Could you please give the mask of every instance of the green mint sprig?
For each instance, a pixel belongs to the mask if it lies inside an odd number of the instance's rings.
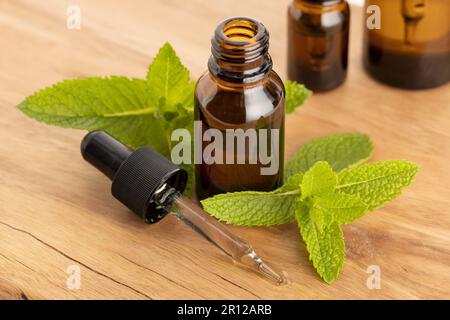
[[[269,226],[291,222],[296,219],[311,260],[319,275],[328,283],[333,282],[342,270],[345,257],[345,247],[341,225],[351,223],[374,209],[382,206],[396,197],[413,181],[418,170],[418,165],[407,161],[393,160],[354,166],[372,155],[372,144],[366,136],[362,135],[354,141],[354,134],[326,137],[313,141],[303,147],[294,158],[292,166],[296,165],[306,171],[291,175],[282,187],[272,192],[241,192],[222,194],[203,200],[202,204],[207,211],[220,220],[236,225],[257,226]],[[333,143],[342,145],[344,137],[353,143],[346,146],[351,149],[352,144],[366,150],[364,154],[356,151],[359,156],[350,156],[346,148],[332,148]],[[306,165],[311,158],[319,160],[313,165]],[[342,168],[348,167],[337,173],[332,167]],[[326,142],[330,143],[328,148],[319,147]],[[329,150],[340,150],[340,153],[329,152]],[[340,155],[348,155],[341,159]],[[316,150],[323,150],[320,154]]]
[[[342,269],[345,257],[343,236],[340,226],[354,221],[373,209],[381,206],[393,199],[412,182],[418,170],[418,165],[405,161],[384,161],[371,164],[366,164],[355,168],[347,169],[339,173],[335,174],[327,162],[319,162],[305,174],[300,187],[301,192],[297,205],[296,215],[301,235],[306,244],[309,254],[314,266],[320,275],[328,284],[335,280]]]
[[[352,167],[369,159],[373,152],[373,145],[368,135],[356,133],[341,133],[312,140],[301,148],[286,165],[285,171],[286,183],[277,190],[269,192],[259,192],[251,191],[235,193],[222,194],[203,200],[202,204],[206,211],[220,220],[237,225],[250,226],[263,226],[284,224],[295,221],[296,201],[299,195],[298,187],[303,173],[307,171],[318,161],[327,161],[336,172],[347,167]]]

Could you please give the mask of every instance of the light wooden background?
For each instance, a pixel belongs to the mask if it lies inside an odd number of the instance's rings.
[[[255,275],[235,267],[223,254],[171,217],[156,225],[145,225],[111,197],[108,180],[81,159],[78,146],[85,132],[51,127],[30,120],[14,107],[23,99],[36,90],[60,80],[79,77],[116,74],[144,77],[147,65],[162,44],[170,40],[195,79],[205,70],[210,48],[209,40],[217,23],[230,16],[245,15],[262,20],[271,32],[271,50],[276,69],[284,77],[286,64],[286,1],[252,0],[166,0],[162,1],[76,0],[0,0],[0,298],[46,299],[59,298],[122,298],[130,299],[225,298],[325,299],[333,298],[450,298],[450,145],[450,85],[427,91],[413,92],[394,89],[375,83],[361,70],[362,22],[361,9],[353,8],[350,68],[347,83],[333,92],[314,96],[303,109],[288,117],[286,138],[288,156],[311,138],[338,132],[360,131],[368,133],[373,138],[376,148],[374,159],[406,159],[418,162],[423,167],[414,185],[394,202],[345,228],[347,260],[342,275],[333,285],[327,285],[319,279],[309,261],[295,225],[267,228],[232,228],[251,242],[259,254],[275,266],[288,272],[293,282],[291,286],[276,287]],[[76,31],[66,29],[66,11],[68,3],[81,5],[83,29]],[[369,290],[366,285],[368,265],[379,265],[382,273],[381,290]],[[81,269],[81,290],[70,290],[66,288],[67,268],[77,264]]]

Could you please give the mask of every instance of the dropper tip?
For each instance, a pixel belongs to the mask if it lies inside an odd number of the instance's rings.
[[[285,272],[283,272],[280,274],[276,272],[264,262],[261,259],[261,263],[259,265],[259,271],[267,277],[268,277],[275,281],[277,285],[285,285],[290,283]]]
[[[254,268],[261,274],[275,282],[278,285],[283,285],[292,283],[288,280],[287,273],[283,272],[282,275],[275,271],[260,258],[251,247],[250,249],[240,262],[250,267]],[[247,259],[250,258],[250,260]]]

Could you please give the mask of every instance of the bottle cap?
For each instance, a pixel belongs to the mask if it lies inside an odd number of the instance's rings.
[[[81,144],[81,151],[83,158],[107,176],[112,180],[112,195],[148,223],[155,223],[162,219],[167,213],[165,209],[160,207],[152,201],[153,196],[158,189],[165,184],[169,185],[180,192],[184,191],[187,181],[187,172],[179,168],[169,160],[152,149],[148,147],[140,148],[134,151],[103,131],[95,131],[86,135]]]

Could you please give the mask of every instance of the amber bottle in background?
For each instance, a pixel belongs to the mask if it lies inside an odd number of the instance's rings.
[[[227,159],[223,163],[208,164],[204,161],[200,164],[196,164],[196,189],[198,198],[202,199],[219,193],[248,190],[256,190],[267,191],[275,189],[281,184],[283,179],[285,96],[285,91],[283,83],[279,77],[272,69],[272,61],[268,52],[269,44],[269,35],[264,25],[257,21],[247,18],[234,18],[225,21],[218,26],[212,41],[212,54],[208,63],[209,71],[202,76],[197,83],[195,91],[195,120],[200,120],[202,125],[202,136],[207,129],[218,129],[222,134],[224,138],[222,153],[229,159],[234,159],[230,165]],[[248,129],[268,129],[268,136],[265,142],[273,140],[270,129],[278,129],[279,139],[277,143],[268,145],[269,154],[277,153],[279,158],[278,168],[274,174],[266,175],[261,175],[261,168],[268,167],[259,160],[255,163],[251,164],[249,160],[250,153],[249,144],[247,144],[244,154],[227,154],[225,146],[227,141],[226,134],[227,129],[243,129],[246,133]],[[244,156],[246,160],[245,164],[238,164],[237,156]],[[201,141],[201,148],[202,152],[210,142]],[[262,142],[258,134],[258,143]]]
[[[343,0],[293,0],[288,9],[288,78],[303,84],[308,88],[314,91],[327,91],[335,88],[345,81],[347,71],[350,11],[348,3]]]
[[[387,84],[408,89],[421,89],[435,87],[450,81],[450,0],[366,0],[366,8],[375,5],[380,8],[380,29],[364,27],[365,31],[363,60],[367,72],[376,79]],[[366,18],[373,14],[369,13]]]

